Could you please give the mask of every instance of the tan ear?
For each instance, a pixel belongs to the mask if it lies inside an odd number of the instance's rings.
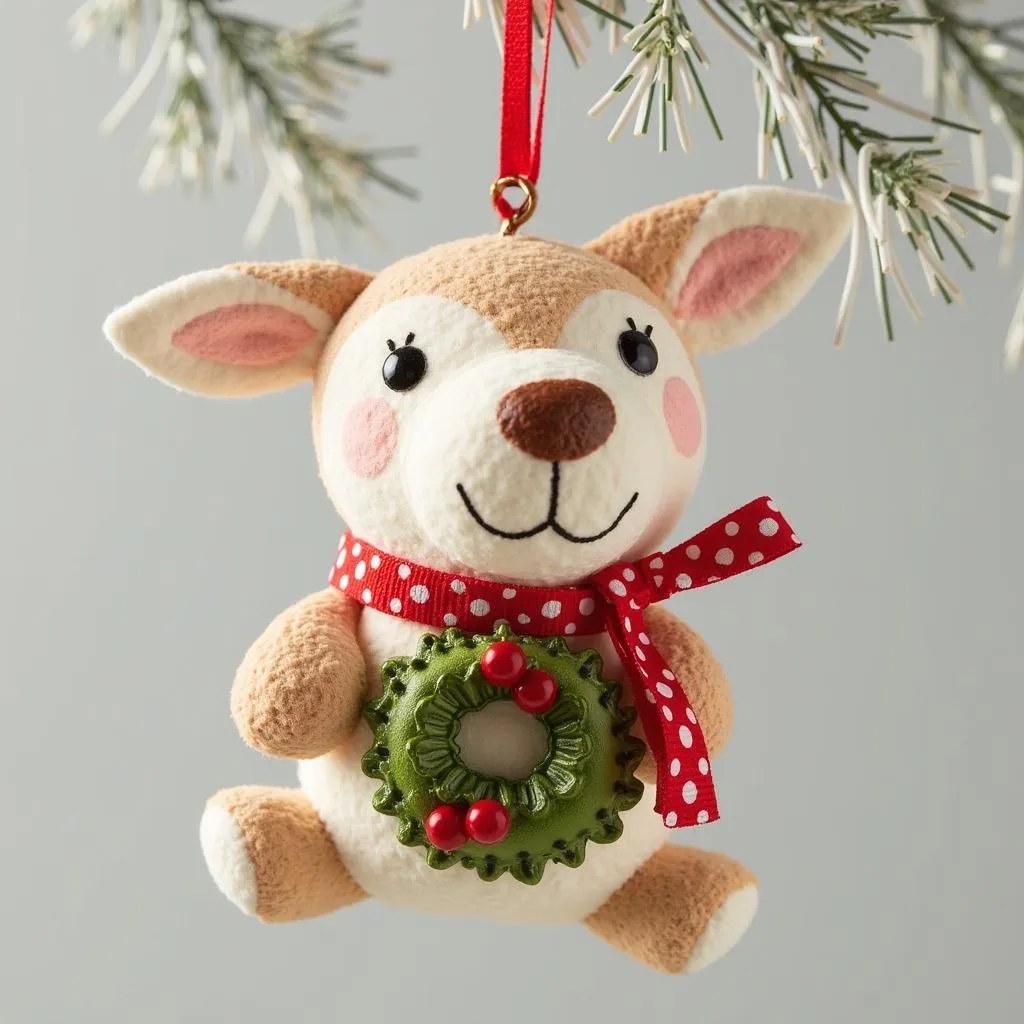
[[[751,187],[684,198],[628,218],[585,247],[628,270],[664,299],[682,322],[695,352],[715,352],[751,340],[789,312],[801,299],[841,247],[853,218],[847,204],[819,195],[772,187]]]
[[[219,397],[244,397],[284,389],[312,376],[320,354],[342,314],[373,278],[370,274],[328,261],[292,261],[273,264],[239,264],[186,276],[142,295],[109,316],[103,330],[116,349],[148,372],[174,387],[196,394]]]

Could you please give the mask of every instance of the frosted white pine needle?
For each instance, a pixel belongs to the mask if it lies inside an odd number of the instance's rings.
[[[1009,142],[1011,158],[1007,172],[993,172],[989,133],[971,138],[971,157],[977,198],[987,202],[990,195],[1005,196],[1007,220],[1000,253],[1003,265],[1012,262],[1019,240],[1024,201],[1024,91],[1010,61],[1014,50],[1003,40],[1012,38],[1014,24],[985,26],[979,13],[972,18],[951,0],[907,0],[909,12],[919,17],[938,17],[942,20],[930,24],[914,26],[912,43],[922,57],[925,94],[935,102],[951,104],[972,124],[977,124],[976,98],[994,128]],[[1018,366],[1024,351],[1024,295],[1022,291],[1007,337],[1004,354],[1008,369]]]
[[[607,21],[609,52],[615,54],[621,45],[625,29],[615,18],[609,17]],[[625,0],[601,0],[599,7],[611,15],[623,18],[626,12]]]
[[[1012,320],[1009,334],[1007,338],[1005,349],[1005,362],[1008,369],[1017,369],[1024,357],[1024,287],[1022,287],[1020,297]]]
[[[630,48],[632,56],[626,68],[609,90],[589,109],[589,116],[596,117],[621,94],[629,93],[626,103],[608,135],[609,142],[615,140],[630,117],[636,114],[633,135],[646,135],[656,124],[660,151],[667,150],[668,123],[670,117],[680,146],[687,153],[691,147],[691,137],[681,99],[684,95],[690,107],[700,98],[715,129],[721,135],[700,80],[698,67],[708,68],[709,63],[683,12],[680,0],[648,0],[648,15],[622,36],[622,43]]]
[[[73,45],[77,47],[85,46],[100,32],[111,30],[119,41],[119,63],[122,70],[128,71],[136,64],[141,31],[142,0],[88,0],[71,15],[70,24]]]

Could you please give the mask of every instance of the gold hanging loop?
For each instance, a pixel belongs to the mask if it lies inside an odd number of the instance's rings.
[[[518,207],[511,207],[511,214],[503,219],[500,230],[502,236],[513,236],[519,228],[529,220],[535,211],[537,203],[537,190],[532,181],[521,175],[499,177],[490,187],[492,203],[498,208],[506,190],[510,188],[519,188],[524,194],[524,199]],[[510,206],[506,200],[505,205]]]

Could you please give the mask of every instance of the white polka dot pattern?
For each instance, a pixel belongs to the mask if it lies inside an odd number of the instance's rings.
[[[706,742],[684,688],[653,642],[644,618],[644,609],[679,592],[693,590],[768,563],[800,546],[797,538],[777,508],[763,497],[746,505],[669,551],[657,552],[639,561],[608,566],[582,586],[530,587],[457,576],[402,560],[348,534],[341,540],[329,582],[346,595],[382,613],[395,615],[436,629],[457,627],[478,632],[512,622],[537,637],[609,634],[635,695],[634,702],[658,769],[656,809],[668,827],[684,827],[716,820],[718,811]]]

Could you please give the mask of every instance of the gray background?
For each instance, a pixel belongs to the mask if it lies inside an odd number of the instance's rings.
[[[0,77],[5,110],[0,185],[5,362],[2,387],[3,676],[0,686],[0,1017],[4,1022],[393,1021],[616,1021],[640,1013],[657,1022],[1019,1022],[1024,1011],[1021,791],[1024,378],[1001,373],[1000,348],[1017,278],[995,270],[993,245],[978,236],[967,311],[932,306],[921,329],[901,315],[898,344],[881,341],[868,283],[845,351],[829,346],[842,269],[835,266],[797,313],[754,346],[706,362],[713,435],[706,479],[678,537],[764,491],[778,497],[807,546],[773,568],[674,603],[718,651],[733,680],[739,713],[733,743],[717,767],[725,820],[695,837],[752,865],[762,880],[762,909],[747,939],[722,963],[688,980],[649,974],[578,929],[540,930],[404,915],[370,903],[314,923],[268,927],[243,917],[214,890],[201,860],[196,827],[206,795],[225,784],[292,782],[292,765],[264,760],[240,743],[228,718],[227,693],[239,657],[277,610],[320,585],[340,528],[316,478],[304,390],[246,404],[193,400],[157,386],[107,349],[99,327],[114,305],[177,274],[236,260],[256,191],[245,183],[210,200],[135,191],[148,102],[114,140],[100,140],[95,127],[125,83],[102,46],[71,55],[64,26],[71,4],[12,3]],[[383,196],[372,211],[385,244],[328,244],[327,254],[375,268],[442,239],[493,230],[485,192],[495,166],[497,62],[487,26],[460,32],[461,3],[371,3],[360,36],[366,50],[395,58],[396,74],[362,89],[350,127],[380,143],[415,142],[421,155],[399,168],[424,190],[418,205]],[[589,122],[583,112],[622,64],[601,56],[579,75],[556,53],[538,232],[580,242],[631,211],[687,192],[751,181],[754,121],[747,68],[727,52],[709,79],[731,138],[720,146],[699,122],[697,155],[658,157],[651,142],[603,143],[611,119]],[[295,256],[292,225],[282,214],[258,256]],[[318,0],[238,3],[256,12],[309,16],[324,8]],[[916,88],[916,61],[896,49],[897,87]],[[709,25],[703,30],[713,54],[724,53]]]

